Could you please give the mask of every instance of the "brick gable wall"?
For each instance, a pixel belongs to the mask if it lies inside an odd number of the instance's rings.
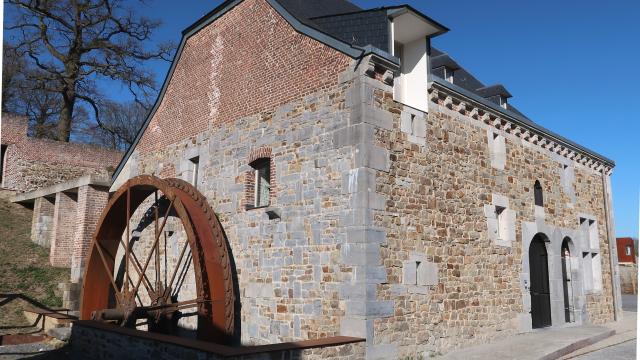
[[[269,111],[280,105],[336,84],[338,74],[346,69],[352,58],[297,32],[264,0],[245,0],[228,12],[187,40],[163,98],[136,150],[142,153],[160,149],[204,131],[249,115]]]

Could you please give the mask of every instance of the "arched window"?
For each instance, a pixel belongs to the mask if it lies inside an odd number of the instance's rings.
[[[543,192],[542,187],[539,181],[537,180],[536,179],[534,186],[534,197],[535,205],[538,206],[543,206]]]

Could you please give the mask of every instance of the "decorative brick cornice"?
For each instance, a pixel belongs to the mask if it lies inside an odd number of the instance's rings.
[[[612,173],[613,165],[571,144],[556,138],[551,137],[539,130],[515,118],[462,95],[434,81],[429,90],[429,100],[434,103],[495,128],[506,132],[534,145],[559,155],[593,170],[608,175]]]

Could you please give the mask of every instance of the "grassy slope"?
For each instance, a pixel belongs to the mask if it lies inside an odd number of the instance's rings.
[[[58,283],[69,280],[69,270],[50,266],[48,258],[49,248],[43,248],[31,242],[30,238],[31,216],[31,211],[9,201],[10,193],[0,190],[0,293],[19,293],[31,298],[48,306],[61,306],[62,302],[57,289]],[[5,305],[0,305],[0,327],[26,325],[21,310],[28,304],[21,300],[14,300]]]

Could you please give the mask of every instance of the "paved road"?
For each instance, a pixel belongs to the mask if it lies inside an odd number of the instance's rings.
[[[620,344],[609,347],[573,358],[573,359],[578,360],[600,360],[604,359],[609,360],[627,360],[636,359],[636,341],[635,339]]]

